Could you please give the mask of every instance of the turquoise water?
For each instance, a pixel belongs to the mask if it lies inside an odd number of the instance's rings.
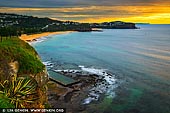
[[[78,69],[78,65],[82,65],[86,67],[92,67],[98,69],[105,69],[113,74],[120,80],[125,81],[116,88],[116,98],[110,98],[104,97],[103,101],[91,103],[88,107],[87,111],[92,111],[110,113],[125,113],[170,113],[170,25],[139,25],[140,29],[123,29],[103,30],[103,32],[77,32],[66,34],[49,36],[46,40],[37,43],[33,45],[41,57],[43,61],[50,61],[54,63],[54,65],[61,65],[63,69]],[[100,106],[107,105],[104,107]]]

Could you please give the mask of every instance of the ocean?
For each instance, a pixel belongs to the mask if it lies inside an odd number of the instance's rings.
[[[82,102],[87,108],[86,109],[87,112],[96,113],[96,112],[101,113],[170,113],[170,25],[136,25],[141,29],[103,29],[103,32],[74,32],[65,34],[57,35],[52,35],[47,37],[43,37],[37,41],[32,43],[32,45],[36,50],[40,56],[42,60],[47,66],[48,69],[61,70],[80,70],[91,73],[100,75],[105,77],[106,82],[109,84],[108,88],[104,88],[104,86],[100,86],[97,90],[102,90],[101,94],[95,94],[90,91],[89,95],[95,95],[98,99],[94,99],[90,97],[85,98]],[[106,77],[105,72],[109,73],[113,76]]]

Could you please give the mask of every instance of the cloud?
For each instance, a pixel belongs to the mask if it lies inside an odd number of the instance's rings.
[[[124,6],[145,5],[143,6],[149,5],[153,5],[170,4],[170,0],[101,0],[103,1],[99,0],[11,0],[0,0],[0,7],[49,7],[78,7],[95,6],[117,6],[119,5]]]
[[[45,0],[0,0],[0,12],[10,13],[14,13],[26,15],[31,15],[41,17],[47,17],[55,19],[65,20],[69,20],[83,22],[99,22],[108,21],[119,20],[128,21],[141,22],[145,22],[158,23],[158,21],[163,22],[170,23],[170,20],[167,18],[170,18],[170,0],[163,0],[165,1],[159,0],[102,0],[104,1],[95,0]]]

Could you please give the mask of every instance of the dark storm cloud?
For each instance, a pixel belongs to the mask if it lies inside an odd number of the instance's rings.
[[[104,1],[98,0],[0,0],[0,7],[72,7],[77,6],[75,7],[81,6],[79,7],[86,6],[106,6],[123,5],[149,5],[158,4],[163,2],[164,3],[168,3],[166,4],[170,3],[170,0],[102,0]]]

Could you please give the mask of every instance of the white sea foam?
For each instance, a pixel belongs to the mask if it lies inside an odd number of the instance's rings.
[[[80,66],[82,65],[78,66],[84,71],[88,72],[92,74],[95,74],[100,75],[107,74],[105,73],[106,69],[96,69],[92,67],[91,68],[87,68],[84,66]]]
[[[80,70],[72,70],[67,69],[63,70],[53,70],[56,72],[60,72],[73,73],[80,72]]]
[[[88,72],[92,74],[97,74],[95,75],[103,76],[106,81],[110,84],[115,84],[116,81],[115,76],[116,75],[112,75],[106,72],[106,69],[98,69],[91,67],[92,68],[87,68],[83,66],[79,66],[82,70]]]
[[[102,80],[102,82],[99,82],[94,85],[94,87],[92,87],[89,91],[88,96],[87,98],[83,100],[82,104],[88,104],[92,102],[93,101],[97,101],[100,97],[100,95],[104,93],[107,96],[112,98],[116,96],[115,95],[114,89],[119,85],[116,84],[116,80],[115,75],[111,74],[107,72],[107,69],[102,69],[91,67],[79,66],[80,70],[66,69],[65,69],[61,70],[63,69],[53,70],[57,72],[74,73],[81,72],[82,77],[83,76],[86,75],[84,76],[91,74],[95,74],[99,76]],[[49,65],[54,65],[49,61],[43,63],[48,66]]]
[[[90,97],[87,98],[83,100],[85,101],[81,104],[88,104],[92,102],[90,101],[94,100]]]
[[[106,72],[106,69],[97,69],[93,67],[87,68],[84,66],[79,66],[82,70],[83,71],[93,74],[96,74],[102,77],[105,82],[99,83],[96,84],[94,88],[93,86],[92,90],[91,88],[88,96],[88,98],[86,98],[83,102],[83,104],[88,104],[95,100],[98,100],[100,96],[100,94],[105,93],[107,96],[112,98],[116,96],[115,95],[114,89],[119,85],[116,84],[116,80],[115,75],[110,74]]]
[[[46,40],[47,40],[48,36],[44,37],[38,38],[30,42],[27,42],[31,45],[35,45],[34,44],[42,42]]]
[[[52,68],[54,64],[50,61],[46,61],[42,63],[48,68]]]

